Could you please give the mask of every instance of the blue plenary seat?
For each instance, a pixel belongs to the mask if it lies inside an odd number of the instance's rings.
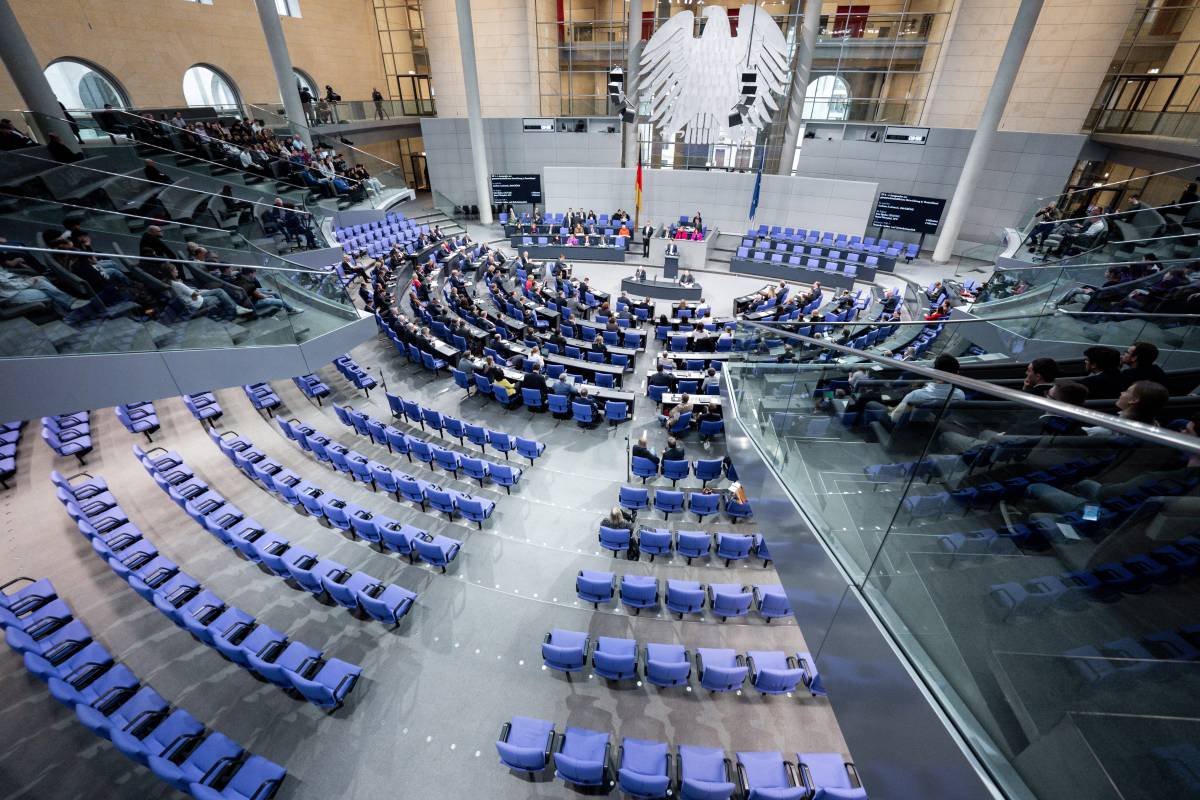
[[[738,584],[709,584],[708,589],[711,611],[724,622],[730,617],[745,616],[748,612],[753,598],[749,588]]]
[[[672,491],[661,489],[655,492],[654,500],[655,508],[664,513],[664,519],[667,519],[671,513],[682,511],[684,507],[684,493],[680,491]]]
[[[673,538],[669,529],[663,528],[652,529],[643,528],[639,531],[638,538],[640,552],[648,553],[652,563],[656,555],[670,555],[673,549]]]
[[[744,796],[749,800],[767,799],[772,800],[799,800],[808,796],[806,789],[800,783],[797,769],[792,763],[785,761],[780,752],[737,752],[737,774]]]
[[[712,692],[725,692],[737,690],[741,688],[748,673],[748,668],[743,657],[731,649],[698,648],[696,654],[697,673],[702,687]]]
[[[622,604],[632,609],[637,616],[642,608],[657,608],[659,603],[657,579],[652,576],[627,575],[622,576],[620,584],[620,596]]]
[[[687,531],[679,530],[676,535],[676,549],[679,554],[686,557],[689,565],[693,558],[706,557],[710,554],[712,538],[710,534],[704,531]]]
[[[615,556],[619,553],[629,549],[631,540],[631,531],[626,528],[612,528],[602,525],[599,530],[599,543],[602,548],[611,550]]]
[[[702,521],[705,517],[714,515],[718,512],[721,495],[716,493],[692,492],[688,498],[688,511],[696,515],[698,521]]]
[[[678,772],[680,797],[684,800],[729,800],[737,789],[734,780],[734,771],[732,763],[721,749],[686,745],[680,745],[678,749],[679,765]]]
[[[781,585],[760,585],[753,586],[754,605],[759,614],[769,623],[772,619],[791,615],[792,611],[787,597]]]
[[[649,477],[657,477],[659,472],[658,465],[650,459],[633,455],[631,459],[631,468],[632,474],[643,479],[643,485]]]
[[[501,763],[513,770],[530,774],[544,771],[548,765],[555,737],[554,724],[549,721],[521,716],[514,716],[511,721],[503,726],[496,744]]]
[[[796,659],[780,651],[752,651],[747,652],[747,661],[752,686],[763,694],[784,694],[791,693],[802,679],[804,674]]]
[[[674,579],[667,579],[666,608],[682,618],[684,614],[699,613],[703,610],[706,596],[704,587],[700,582],[694,581]]]
[[[748,559],[755,542],[754,536],[747,534],[739,534],[718,532],[715,536],[717,545],[716,556],[725,560],[725,566],[729,566],[731,561]]]
[[[867,794],[861,783],[853,763],[845,761],[840,754],[829,752],[819,753],[797,753],[797,763],[802,784],[809,797],[845,800],[866,800]]]
[[[568,727],[559,741],[558,748],[554,755],[557,777],[569,783],[580,786],[601,786],[606,782],[610,755],[610,741],[607,733],[572,727]]]
[[[542,652],[544,665],[556,670],[568,673],[582,670],[585,666],[590,637],[585,633],[554,628],[543,640]]]
[[[649,497],[648,490],[642,487],[630,486],[622,486],[619,492],[618,502],[621,507],[632,510],[640,510],[649,507]]]
[[[619,750],[617,762],[619,787],[624,792],[636,798],[662,798],[667,796],[671,781],[671,758],[668,745],[662,742],[625,738]]]
[[[598,603],[609,603],[614,596],[616,580],[613,572],[606,572],[590,570],[580,570],[577,575],[576,590],[578,597],[598,608]]]
[[[690,653],[681,645],[674,644],[646,643],[643,654],[643,673],[649,683],[662,687],[672,687],[687,684],[691,674]]]
[[[637,645],[636,640],[599,636],[592,651],[592,662],[595,673],[608,680],[622,680],[637,677]]]

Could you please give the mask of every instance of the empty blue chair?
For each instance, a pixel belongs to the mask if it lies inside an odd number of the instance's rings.
[[[697,430],[702,441],[723,434],[724,430],[724,421],[723,419],[712,421],[701,421]]]
[[[545,450],[544,444],[531,439],[527,439],[520,437],[515,437],[515,442],[516,450],[520,456],[529,459],[531,466],[534,461],[542,455]]]
[[[582,786],[601,786],[607,782],[607,773],[610,760],[610,749],[609,734],[580,728],[568,727],[560,740],[558,750],[554,755],[557,777],[571,784]]]
[[[544,637],[542,652],[544,666],[567,673],[575,672],[583,669],[586,663],[586,655],[590,640],[586,633],[555,628]]]
[[[801,781],[808,797],[844,800],[866,800],[867,794],[860,781],[853,763],[844,761],[840,754],[831,752],[823,753],[797,753],[797,763]]]
[[[679,554],[686,557],[689,565],[692,559],[705,557],[709,555],[711,548],[711,535],[702,531],[681,531],[676,534],[676,549]]]
[[[753,597],[748,588],[737,584],[709,584],[708,589],[711,610],[723,622],[730,617],[744,616],[748,613]]]
[[[631,538],[631,531],[626,528],[612,528],[601,525],[599,531],[599,543],[602,548],[612,550],[614,557],[619,553],[629,549]]]
[[[697,521],[702,521],[704,517],[714,515],[718,512],[721,495],[715,493],[693,492],[688,496],[688,510],[697,516]]]
[[[547,398],[547,406],[551,413],[557,417],[564,418],[571,414],[570,405],[571,405],[569,396],[558,394],[550,394]]]
[[[639,546],[641,553],[649,553],[652,563],[656,555],[670,555],[673,549],[673,541],[671,531],[665,528],[653,529],[644,528],[639,531]]]
[[[658,476],[658,466],[654,461],[643,457],[633,456],[631,459],[631,468],[632,474],[642,478],[644,485],[648,478]]]
[[[668,579],[667,583],[666,604],[668,610],[677,614],[680,619],[686,614],[699,613],[703,610],[706,596],[703,585],[696,581]]]
[[[790,616],[792,612],[786,595],[781,585],[756,585],[753,589],[754,604],[757,611],[768,623],[775,618]]]
[[[619,493],[618,503],[621,507],[632,510],[639,510],[649,507],[649,494],[646,488],[640,487],[622,486]]]
[[[580,599],[593,604],[594,608],[598,608],[598,603],[607,603],[611,601],[614,595],[616,579],[613,573],[590,570],[580,570],[577,575],[576,588],[577,594]]]
[[[337,708],[343,705],[345,698],[357,683],[362,671],[360,667],[336,658],[332,658],[326,661],[309,662],[309,666],[302,672],[289,671],[289,680],[293,687],[311,702],[323,708]]]
[[[696,655],[697,672],[702,687],[712,692],[724,692],[740,690],[748,673],[748,668],[743,657],[731,649],[698,648]]]
[[[747,661],[751,683],[761,694],[790,694],[805,675],[794,657],[786,656],[782,651],[747,651]]]
[[[671,758],[667,744],[662,742],[625,738],[619,750],[617,763],[619,788],[625,793],[637,798],[666,798],[671,782]]]
[[[491,447],[504,455],[505,459],[508,460],[510,452],[516,448],[512,438],[509,434],[492,430],[488,430],[488,442]]]
[[[644,650],[643,661],[643,673],[647,681],[654,685],[665,688],[688,684],[691,673],[691,665],[689,653],[682,645],[673,644],[647,643]]]
[[[482,522],[489,518],[494,510],[495,505],[492,501],[467,495],[459,494],[457,498],[457,511],[465,518],[476,523],[478,528],[482,530]]]
[[[813,696],[824,696],[828,694],[825,689],[815,662],[810,653],[806,652],[796,652],[797,664],[803,673],[802,680],[805,685]]]
[[[718,532],[715,537],[717,546],[716,555],[725,561],[725,566],[729,567],[731,560],[747,560],[755,542],[754,536],[747,534],[739,534]]]
[[[738,774],[744,796],[748,800],[799,800],[809,796],[806,789],[801,785],[795,766],[785,761],[779,752],[737,752]]]
[[[218,770],[230,763],[236,763],[243,755],[245,751],[230,739],[219,732],[211,731],[197,747],[178,763],[156,753],[147,756],[147,765],[154,774],[180,791],[189,793],[190,785],[201,783],[210,775],[210,771]],[[171,742],[164,752],[172,751]]]
[[[704,488],[707,488],[707,483],[721,478],[723,470],[723,459],[703,459],[693,462],[693,471],[694,475],[697,479],[702,480]]]
[[[523,388],[521,392],[523,404],[531,411],[536,411],[541,409],[543,404],[542,396],[539,390],[530,388]]]
[[[489,478],[491,474],[491,468],[489,464],[481,459],[465,456],[460,456],[459,461],[461,469],[465,475],[478,481],[481,488],[484,480]]]
[[[443,448],[431,445],[430,449],[433,455],[433,459],[439,467],[446,471],[451,472],[457,480],[459,468],[461,468],[460,459],[457,453]]]
[[[456,499],[455,494],[433,485],[429,485],[424,492],[424,497],[432,508],[437,511],[446,514],[448,519],[452,519],[455,514],[459,509]]]
[[[378,621],[398,625],[401,618],[405,616],[411,608],[417,596],[415,593],[394,584],[385,585],[376,583],[359,592],[359,604],[367,614]]]
[[[422,561],[431,566],[439,568],[444,574],[449,563],[454,560],[461,548],[461,541],[440,535],[432,535],[426,534],[422,536],[417,536],[413,541],[416,553]]]
[[[518,483],[523,475],[523,471],[519,468],[508,464],[496,464],[489,467],[491,478],[496,484],[504,487],[507,494],[511,494],[510,488]]]
[[[628,406],[625,402],[619,401],[606,401],[605,406],[605,417],[613,426],[628,419]]]
[[[679,745],[678,750],[679,763],[678,770],[680,799],[685,800],[729,800],[737,789],[734,781],[734,774],[731,762],[720,749],[685,745]]]
[[[668,519],[671,513],[682,511],[684,507],[684,493],[680,491],[672,491],[661,489],[655,492],[654,501],[655,508],[664,513],[664,519]]]
[[[627,575],[622,576],[620,584],[620,596],[622,604],[632,609],[635,615],[639,614],[642,608],[656,608],[659,604],[657,579],[651,576]]]
[[[592,662],[595,674],[608,680],[623,680],[637,677],[637,645],[636,640],[599,636],[592,653]]]
[[[549,721],[515,715],[511,721],[503,726],[496,744],[500,762],[511,769],[530,774],[542,772],[548,765],[555,737],[554,724]]]
[[[689,477],[691,472],[691,464],[686,460],[663,460],[661,465],[663,477],[670,479],[674,488],[678,480],[683,480]]]

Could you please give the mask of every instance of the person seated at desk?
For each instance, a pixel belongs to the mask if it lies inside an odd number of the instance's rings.
[[[697,322],[694,326],[692,334],[692,350],[698,352],[715,352],[716,343],[718,336],[715,332],[707,330],[702,323]]]
[[[591,346],[591,352],[595,353],[599,353],[602,357],[607,355],[607,349],[602,336],[598,334],[593,340]]]
[[[673,435],[667,439],[667,446],[662,455],[663,461],[675,461],[686,460],[686,454],[685,450],[678,440]]]
[[[776,363],[789,363],[796,362],[797,358],[792,345],[788,344],[785,348],[784,352],[779,355],[776,359]]]
[[[576,234],[572,233],[568,237],[564,245],[571,247],[575,247],[580,246],[580,241],[577,237]],[[582,230],[579,234],[582,235]]]
[[[560,254],[557,260],[552,266],[552,274],[557,277],[562,278],[569,278],[572,273],[572,267],[563,254]]]
[[[679,280],[679,284],[682,286],[689,286],[694,285],[695,281],[690,271],[685,270],[680,273]]]
[[[599,414],[596,400],[589,395],[589,391],[587,386],[582,386],[572,402],[584,404],[590,408],[594,424],[599,421],[597,418]]]
[[[493,380],[493,385],[502,388],[509,398],[513,398],[517,393],[517,385],[510,380],[505,373],[501,372],[499,377]]]
[[[620,332],[620,327],[617,314],[614,314],[609,316],[605,326],[605,332]]]
[[[715,389],[719,388],[720,380],[715,368],[709,367],[701,384],[701,391],[707,394],[710,389]]]
[[[674,237],[675,240],[685,240],[689,238],[688,232],[684,227],[680,227],[675,230]]]
[[[669,428],[675,425],[678,421],[682,414],[694,411],[694,407],[689,394],[683,394],[679,403],[671,411],[669,415],[659,415],[660,423]]]
[[[668,351],[664,350],[659,352],[656,358],[656,367],[660,369],[664,369],[668,371],[672,371],[678,368],[677,362]]]
[[[463,351],[460,356],[456,365],[456,368],[467,375],[469,380],[473,377],[477,368],[479,368],[479,364],[469,351]]]
[[[521,384],[521,389],[534,389],[538,391],[542,400],[545,401],[549,388],[545,379],[541,372],[541,368],[537,363],[533,364],[530,372],[526,373],[522,379]]]
[[[656,372],[647,379],[648,386],[661,386],[669,389],[673,385],[673,380],[665,371],[664,364],[658,363]]]
[[[719,422],[723,419],[720,406],[714,405],[705,405],[696,419],[698,424]],[[711,446],[707,440],[704,444],[704,449],[708,450]]]
[[[523,357],[523,367],[526,369],[545,369],[545,361],[538,347],[533,347],[528,354]]]
[[[630,231],[628,227],[623,221],[617,233],[618,237],[626,237],[627,243],[630,236]]]
[[[603,527],[615,529],[623,529],[632,530],[632,517],[619,505],[613,507],[606,518],[600,523]]]
[[[657,466],[659,463],[659,458],[652,448],[648,447],[648,436],[647,432],[643,431],[632,447],[631,453],[632,457],[643,458],[651,461]]]

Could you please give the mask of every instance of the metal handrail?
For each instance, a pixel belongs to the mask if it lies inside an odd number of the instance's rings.
[[[912,362],[899,361],[888,357],[785,331],[775,331],[757,322],[743,321],[743,325],[768,331],[776,335],[782,334],[810,345],[865,359],[896,370],[912,373],[967,390],[983,393],[1046,413],[1073,419],[1086,424],[1111,429],[1151,444],[1179,449],[1200,457],[1200,438],[1183,435],[1170,430],[1127,420],[1117,416],[1059,402],[1046,397],[1010,389],[984,381],[944,372]]]
[[[1136,181],[1145,181],[1152,178],[1181,171],[1194,171],[1200,164],[1192,164],[1185,166],[1116,181],[1092,186],[1037,198],[1037,201],[1050,200],[1075,194],[1109,188]]]
[[[234,235],[236,232],[221,228],[215,228],[194,223],[174,220],[168,221],[157,218],[110,209],[81,205],[58,200],[12,193],[7,191],[0,191],[0,196],[38,203],[48,203],[87,212],[124,217],[132,219],[145,220],[153,224],[193,228],[204,231]],[[105,234],[134,235],[110,231],[100,231]],[[31,218],[29,222],[43,222]],[[15,215],[7,214],[10,218]]]
[[[1052,221],[1055,224],[1078,221],[1083,221],[1096,218],[1117,217],[1121,217],[1138,213],[1139,210],[1153,210],[1157,211],[1161,214],[1160,209],[1173,209],[1193,206],[1199,204],[1200,201],[1193,201],[1188,203],[1161,205],[1156,206],[1146,205],[1144,209],[1132,210],[1117,210],[1095,214],[1087,214],[1077,217],[1062,218]]]
[[[1008,321],[1037,319],[1054,316],[1059,313],[1067,315],[1115,317],[1127,317],[1140,320],[1155,317],[1172,320],[1183,318],[1194,318],[1200,321],[1200,314],[1166,314],[1130,312],[1093,312],[1071,311],[1061,309],[1052,314],[1018,314],[990,317],[979,317],[971,319],[961,319],[945,318],[934,320],[875,320],[831,321],[799,319],[789,320],[746,320],[739,318],[735,321],[759,324],[764,326],[783,325],[805,326],[814,325],[843,326],[870,326],[917,325],[924,326],[990,323]]]
[[[1117,266],[1146,263],[1142,261],[1117,261],[1095,262],[1076,264],[1064,263],[1068,259],[1074,259],[1100,250],[1109,245],[1116,244],[1134,244],[1142,242],[1158,242],[1169,241],[1175,238],[1195,238],[1197,234],[1181,234],[1173,236],[1109,242],[1092,249],[1070,256],[1065,256],[1059,261],[1051,263],[1025,264],[1018,266],[1003,268],[1002,272],[1010,272],[1031,269],[1068,269],[1072,268]],[[1180,257],[1178,258],[1155,258],[1156,263],[1164,264],[1178,262],[1195,262],[1197,257]]]

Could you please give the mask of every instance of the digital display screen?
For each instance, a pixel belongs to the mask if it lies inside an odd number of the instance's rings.
[[[542,197],[541,176],[537,174],[528,174],[524,175],[491,175],[491,190],[493,202],[504,203],[542,204]]]
[[[879,196],[872,215],[871,224],[878,227],[927,234],[932,234],[937,232],[946,201],[943,199],[882,192]]]

